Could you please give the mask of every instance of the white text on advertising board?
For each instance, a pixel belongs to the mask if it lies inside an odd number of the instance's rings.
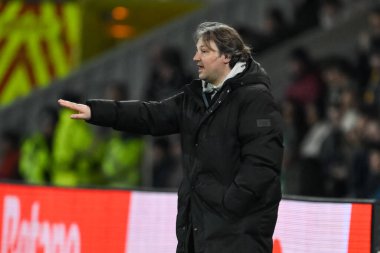
[[[0,246],[1,244],[1,253],[30,253],[41,252],[41,250],[45,253],[53,253],[57,252],[62,253],[81,253],[81,239],[79,226],[74,223],[68,225],[63,223],[46,220],[40,220],[39,216],[40,208],[39,202],[33,202],[30,213],[30,217],[21,217],[21,206],[20,199],[16,196],[6,195],[3,200],[3,211],[1,237]]]

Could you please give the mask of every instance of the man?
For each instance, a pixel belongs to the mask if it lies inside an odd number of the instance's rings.
[[[283,150],[282,141],[281,119],[270,92],[270,81],[264,70],[251,58],[250,50],[243,42],[236,30],[224,24],[213,22],[207,22],[199,25],[195,34],[196,52],[193,59],[197,63],[200,80],[194,80],[175,96],[158,102],[89,100],[86,105],[59,100],[61,105],[79,111],[71,117],[77,119],[84,119],[93,124],[112,127],[119,130],[143,134],[162,135],[180,133],[182,142],[184,177],[178,191],[178,210],[176,230],[178,240],[177,253],[199,252],[210,253],[246,253],[272,252],[272,236],[277,218],[278,205],[281,198],[280,171]]]

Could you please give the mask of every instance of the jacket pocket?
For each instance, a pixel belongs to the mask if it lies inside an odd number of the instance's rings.
[[[230,214],[223,206],[223,200],[227,187],[222,184],[210,173],[206,174],[201,174],[197,176],[197,180],[195,186],[195,191],[198,197],[203,201],[204,205],[214,213],[215,213],[227,220],[234,219],[232,218],[236,218]]]
[[[225,187],[221,184],[210,174],[201,174],[197,176],[197,178],[195,186],[195,191],[198,195],[204,201],[211,207],[216,208],[220,207],[222,202],[225,190]]]

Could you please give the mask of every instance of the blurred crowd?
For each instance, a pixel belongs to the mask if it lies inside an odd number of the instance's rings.
[[[367,8],[366,0],[290,0],[291,9],[290,14],[286,12],[279,6],[275,5],[266,9],[264,15],[264,19],[261,25],[257,27],[240,26],[236,28],[246,41],[250,43],[254,50],[254,55],[259,55],[269,49],[282,43],[286,40],[294,37],[313,29],[317,29],[330,30],[345,21],[355,12]]]
[[[322,59],[313,59],[305,48],[295,48],[289,53],[288,64],[290,68],[290,79],[282,103],[282,107],[285,124],[285,139],[284,180],[284,191],[288,193],[313,196],[369,198],[380,198],[380,124],[379,120],[380,96],[380,7],[373,7],[368,16],[368,29],[357,36],[357,48],[352,52],[348,52],[347,56],[331,55]]]
[[[26,134],[18,133],[13,130],[5,130],[1,137],[0,175],[0,179],[21,180],[27,183],[42,185],[75,186],[135,187],[140,185],[141,179],[140,168],[142,164],[145,144],[141,136],[137,136],[126,133],[113,131],[107,128],[93,127],[83,122],[70,119],[71,110],[60,109],[55,105],[47,105],[41,109],[37,118],[38,126],[35,132]],[[106,85],[105,99],[125,100],[128,96],[128,92],[124,83],[111,82]],[[82,102],[81,95],[71,91],[61,94],[63,98],[76,102]]]
[[[283,191],[287,194],[328,197],[380,198],[380,122],[378,117],[380,108],[380,7],[373,7],[368,15],[368,29],[357,35],[357,48],[347,56],[331,55],[322,59],[314,59],[305,47],[295,47],[289,53],[287,65],[289,69],[288,84],[280,102],[284,119],[284,140],[285,150],[283,168]],[[27,135],[9,130],[4,131],[0,137],[0,179],[21,180],[28,183],[75,186],[139,187],[143,185],[143,168],[147,159],[151,162],[151,187],[177,188],[181,178],[181,147],[178,135],[147,138],[93,126],[69,119],[70,112],[53,106],[47,106],[40,111],[38,131]],[[237,27],[245,40],[252,45],[255,56],[313,28],[331,29],[351,16],[346,6],[348,1],[332,0],[294,0],[293,16],[289,19],[278,7],[269,8],[265,14],[265,20],[259,29]],[[150,72],[143,95],[143,100],[160,100],[174,94],[194,77],[184,67],[181,50],[174,46],[166,45],[152,48]],[[107,99],[124,100],[130,98],[128,82],[110,81],[102,97]],[[81,101],[80,94],[68,92],[61,97],[74,101]],[[359,6],[362,1],[352,1]]]

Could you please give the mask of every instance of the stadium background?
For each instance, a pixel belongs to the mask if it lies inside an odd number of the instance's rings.
[[[302,0],[280,1],[221,0],[207,1],[196,0],[96,1],[87,0],[69,1],[0,1],[0,181],[0,216],[2,252],[12,252],[11,248],[32,247],[34,237],[26,224],[11,232],[8,221],[12,219],[42,221],[57,222],[64,220],[70,233],[70,221],[74,226],[72,235],[84,228],[74,225],[92,217],[78,216],[76,212],[102,200],[102,190],[82,190],[95,188],[116,193],[114,209],[139,226],[131,210],[122,207],[130,196],[136,196],[136,203],[161,206],[157,191],[168,193],[168,208],[175,209],[174,192],[181,177],[180,151],[178,137],[155,138],[120,133],[70,120],[67,111],[59,109],[56,102],[59,97],[78,101],[98,97],[114,99],[159,99],[172,94],[196,74],[191,58],[194,52],[192,33],[198,23],[208,20],[222,21],[236,27],[253,48],[254,56],[265,68],[271,77],[276,100],[282,109],[285,121],[285,155],[282,178],[285,198],[275,236],[275,252],[305,252],[305,246],[308,252],[378,252],[380,248],[378,197],[380,199],[380,126],[379,119],[380,97],[380,11],[377,0]],[[153,214],[154,219],[167,219],[163,231],[169,237],[151,243],[171,242],[173,217],[165,215],[173,212],[164,210]],[[338,239],[340,231],[329,217],[348,217],[342,224],[347,227],[344,239],[327,242],[323,235]],[[122,228],[120,250],[124,252],[150,252],[146,249],[130,249],[126,242],[126,228]],[[65,191],[63,199],[69,204],[61,207],[64,211],[51,211],[49,206],[59,203],[53,193]],[[304,223],[294,225],[290,210],[299,210]],[[84,204],[74,196],[84,191],[95,198]],[[86,248],[67,247],[69,252],[89,252]],[[318,224],[327,224],[329,232],[314,230]],[[156,232],[157,226],[144,230],[142,235]],[[96,245],[97,239],[88,237],[85,242]],[[300,234],[290,228],[297,227],[306,233]],[[20,214],[17,218],[14,213],[6,210],[19,210]],[[147,197],[142,193],[143,188],[152,194]],[[40,199],[46,194],[53,194],[51,198]],[[325,211],[307,214],[320,208]],[[315,246],[325,242],[326,248]],[[354,217],[369,217],[358,221]],[[130,235],[140,230],[128,230]],[[335,202],[341,205],[324,206]]]

